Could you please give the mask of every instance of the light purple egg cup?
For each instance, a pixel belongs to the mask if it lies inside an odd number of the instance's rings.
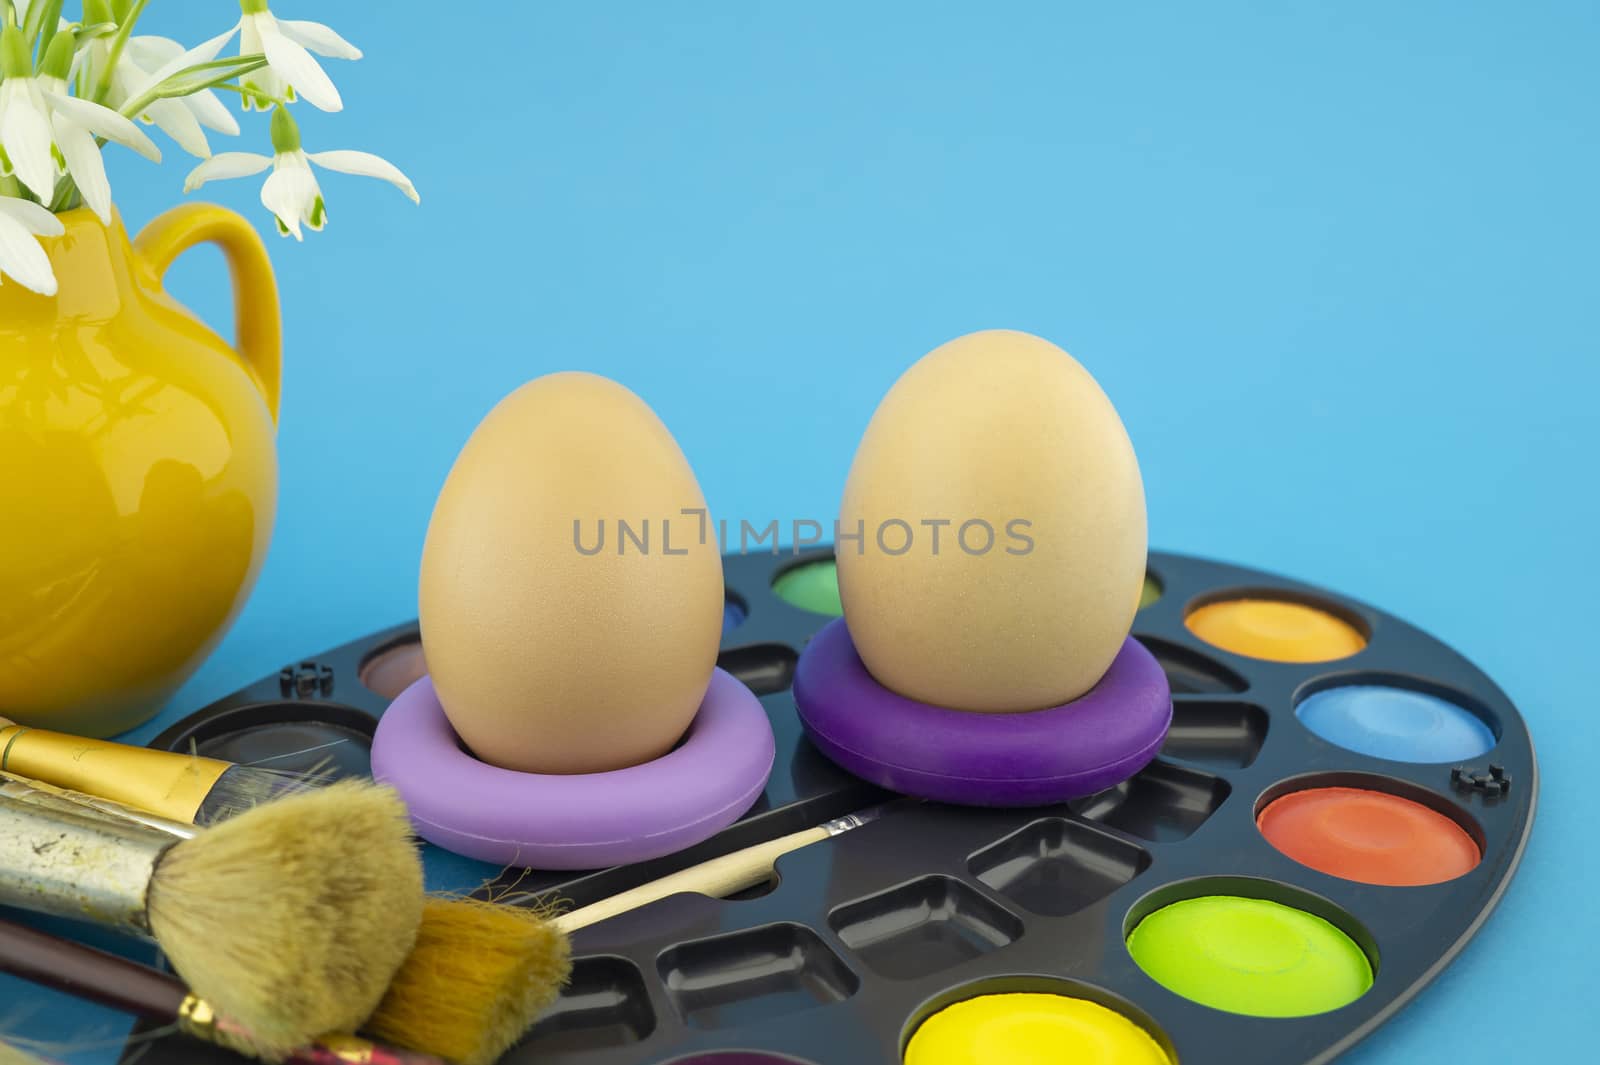
[[[413,824],[420,837],[456,854],[504,865],[552,870],[597,868],[648,860],[675,852],[711,837],[746,812],[763,792],[775,760],[775,744],[770,722],[757,696],[730,675],[717,668],[698,713],[681,743],[667,754],[646,763],[615,771],[565,775],[525,773],[488,765],[466,752],[446,717],[428,675],[402,691],[380,719],[371,747],[373,778],[395,787],[410,809]]]
[[[1014,807],[1053,804],[1094,793],[1124,781],[1151,761],[1163,742],[1172,717],[1171,689],[1160,665],[1141,644],[1129,637],[1098,684],[1079,698],[1053,708],[1021,713],[985,713],[950,710],[909,699],[882,687],[865,668],[842,617],[828,624],[808,643],[798,662],[793,688],[802,724],[817,747],[843,769],[880,786],[915,797],[961,805]]]

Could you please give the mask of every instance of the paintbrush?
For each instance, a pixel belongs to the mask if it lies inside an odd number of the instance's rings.
[[[212,824],[272,799],[317,785],[319,781],[303,774],[246,766],[189,754],[162,751],[27,727],[0,718],[0,770],[112,801],[176,821],[202,825]]]
[[[560,992],[570,970],[570,941],[540,910],[473,899],[426,899],[416,945],[363,1030],[392,1044],[423,1049],[463,1065],[490,1065],[515,1043]]]
[[[348,1065],[358,1061],[366,1065],[444,1065],[438,1057],[399,1050],[350,1035],[324,1035],[311,1044],[279,1055],[260,1045],[247,1027],[221,1014],[170,975],[122,957],[0,919],[0,970],[52,989],[160,1024],[174,1026],[180,1033],[254,1057],[297,1065]]]
[[[850,814],[819,825],[726,854],[590,904],[553,917],[550,922],[561,931],[569,933],[675,894],[689,892],[720,898],[772,881],[776,877],[775,864],[779,857],[813,844],[832,838],[877,820],[892,810],[913,804],[918,800],[900,799]]]
[[[186,840],[91,809],[71,809],[69,804],[0,794],[0,903],[98,923],[154,938],[190,989],[249,1029],[266,1055],[283,1055],[327,1031],[353,1031],[371,1014],[416,938],[422,907],[422,871],[403,804],[391,789],[345,781],[268,803]]]
[[[166,832],[178,838],[190,838],[200,830],[195,827],[124,806],[118,803],[10,773],[0,772],[0,795],[78,813],[96,813],[119,820],[131,821]]]
[[[555,995],[568,972],[567,933],[679,892],[696,892],[720,898],[774,879],[776,860],[783,855],[875,821],[889,811],[914,804],[917,800],[899,799],[716,858],[567,913],[547,918],[540,909],[467,900],[429,901],[429,909],[439,906],[431,922],[427,909],[416,949],[441,961],[433,972],[407,962],[367,1031],[400,1045],[425,1046],[464,1065],[487,1065],[508,1049]],[[519,983],[529,990],[523,998],[503,993],[500,1014],[490,1019],[461,989],[468,986],[516,987]],[[483,976],[498,967],[521,974],[517,979]],[[494,930],[491,920],[505,924],[504,931]]]
[[[559,992],[571,967],[568,938],[551,926],[539,910],[464,898],[426,898],[416,941],[363,1030],[392,1043],[464,1065],[489,1065],[514,1043]],[[111,802],[7,774],[0,774],[0,796],[11,795],[59,809],[81,810],[86,807],[100,815],[133,820],[184,839],[206,830],[156,817]]]

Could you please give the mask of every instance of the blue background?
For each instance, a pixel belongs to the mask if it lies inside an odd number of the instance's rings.
[[[279,13],[328,21],[368,52],[364,62],[325,64],[345,94],[344,114],[299,113],[308,149],[372,149],[405,168],[424,196],[419,210],[386,186],[328,174],[329,228],[300,245],[275,238],[252,179],[203,190],[255,219],[272,242],[286,325],[280,509],[274,546],[255,594],[219,650],[141,737],[299,656],[414,616],[416,567],[432,501],[458,448],[496,399],[534,375],[580,367],[616,377],[643,396],[675,432],[719,517],[830,519],[860,430],[895,377],[926,349],[976,327],[1013,326],[1052,338],[1085,362],[1120,408],[1143,464],[1154,545],[1278,570],[1371,601],[1431,631],[1482,665],[1524,710],[1543,760],[1544,798],[1524,868],[1496,917],[1428,992],[1344,1059],[1354,1065],[1557,1060],[1585,1026],[1599,923],[1591,904],[1596,707],[1593,698],[1597,428],[1600,8],[1592,3],[671,3],[301,3]],[[115,1014],[73,1012],[0,983],[0,1023],[17,1035],[118,1038]],[[187,159],[167,141],[164,167],[118,157],[113,188],[131,227],[177,201]],[[171,274],[170,287],[225,332],[231,326],[217,257],[196,251]],[[197,42],[237,17],[229,2],[157,4],[148,28]],[[250,120],[242,148],[265,150],[264,122]]]

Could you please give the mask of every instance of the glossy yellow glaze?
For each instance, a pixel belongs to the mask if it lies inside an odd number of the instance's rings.
[[[56,297],[42,297],[8,282],[0,290],[0,710],[21,723],[99,737],[124,731],[152,715],[210,651],[242,606],[264,559],[274,518],[277,474],[274,439],[280,375],[280,328],[275,284],[265,249],[247,221],[220,207],[195,203],[156,218],[131,244],[119,219],[104,227],[87,209],[64,213],[65,235],[44,241],[60,286]],[[163,291],[162,276],[178,254],[203,241],[220,246],[234,281],[238,351]]]

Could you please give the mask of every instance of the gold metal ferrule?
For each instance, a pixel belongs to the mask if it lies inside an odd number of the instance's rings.
[[[338,1034],[329,1034],[316,1039],[317,1044],[350,1065],[368,1065],[372,1060],[374,1047],[372,1043],[357,1036]]]
[[[214,1008],[206,1001],[193,994],[188,994],[179,1006],[177,1021],[179,1027],[183,1032],[206,1042],[215,1042],[217,1037],[218,1019]]]
[[[124,822],[131,821],[160,830],[177,838],[186,839],[194,837],[200,830],[194,826],[173,821],[107,800],[6,772],[0,772],[0,796],[10,797],[55,809],[97,814],[112,820]]]
[[[0,726],[0,770],[111,800],[176,821],[190,823],[222,774],[232,767],[229,763],[190,755],[131,746],[18,725]]]

